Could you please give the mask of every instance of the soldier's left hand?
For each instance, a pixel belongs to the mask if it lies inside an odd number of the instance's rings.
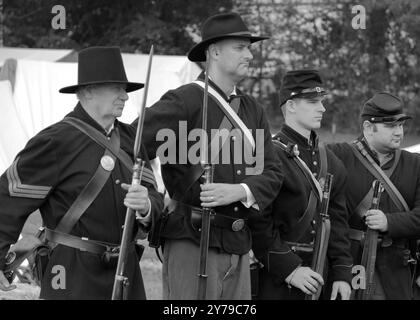
[[[207,207],[213,207],[227,205],[239,201],[246,201],[246,192],[243,186],[239,184],[212,183],[211,183],[200,185],[202,190],[200,194],[201,205]]]
[[[351,290],[350,284],[344,281],[334,281],[332,287],[331,300],[336,300],[338,293],[340,296],[342,301],[343,300],[350,300]]]
[[[148,189],[141,185],[131,185],[123,183],[122,182],[121,186],[124,190],[128,191],[124,200],[124,205],[130,209],[137,210],[140,214],[144,214],[148,212],[149,208],[149,202]]]
[[[366,214],[365,218],[366,218],[365,222],[368,227],[374,230],[378,230],[382,232],[384,232],[388,230],[388,225],[386,216],[383,212],[383,211],[375,209],[367,210]]]

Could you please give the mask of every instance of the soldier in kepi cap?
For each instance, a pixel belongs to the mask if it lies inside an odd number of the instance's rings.
[[[412,272],[411,267],[415,253],[415,240],[420,237],[420,158],[416,155],[400,149],[401,144],[404,134],[404,122],[411,117],[403,113],[403,102],[399,97],[387,92],[379,92],[364,103],[361,115],[362,132],[358,139],[352,143],[341,143],[328,146],[343,162],[348,172],[347,191],[347,205],[349,212],[350,237],[352,241],[352,252],[355,264],[360,264],[364,233],[367,227],[378,231],[379,233],[372,299],[412,299]],[[375,179],[383,183],[384,189],[379,204],[379,210],[369,210],[372,199],[372,184]]]
[[[0,290],[10,290],[16,287],[5,279],[12,280],[10,267],[17,260],[15,251],[8,253],[9,248],[18,238],[27,217],[38,208],[43,219],[42,238],[46,240],[49,260],[42,265],[36,263],[41,287],[40,297],[44,299],[111,299],[120,242],[127,207],[136,210],[139,222],[132,230],[134,239],[138,227],[147,230],[162,210],[163,201],[156,189],[156,183],[144,147],[137,156],[145,161],[141,185],[131,185],[133,150],[136,132],[134,128],[117,120],[122,114],[128,93],[142,88],[144,84],[131,82],[127,80],[119,47],[90,47],[79,52],[78,59],[78,84],[59,89],[61,93],[76,94],[79,101],[74,109],[62,120],[44,129],[30,140],[0,179]],[[131,286],[125,291],[127,299],[145,299],[145,292],[139,265],[140,252],[134,242],[129,246],[125,272]]]
[[[280,91],[281,107],[286,122],[272,140],[284,168],[284,182],[272,205],[253,221],[253,250],[257,258],[264,266],[259,273],[258,299],[288,299],[299,300],[318,292],[326,282],[325,275],[318,273],[311,268],[314,257],[314,245],[316,236],[320,229],[320,205],[321,199],[320,190],[328,173],[333,175],[330,197],[329,212],[331,223],[331,232],[329,240],[325,240],[327,248],[326,257],[330,266],[328,273],[333,285],[331,294],[328,298],[350,299],[350,289],[352,260],[350,250],[350,243],[347,237],[348,229],[346,205],[344,190],[346,178],[344,166],[338,158],[319,143],[318,137],[314,130],[319,129],[325,108],[322,102],[327,93],[323,86],[321,76],[317,70],[297,70],[288,72],[283,79]]]

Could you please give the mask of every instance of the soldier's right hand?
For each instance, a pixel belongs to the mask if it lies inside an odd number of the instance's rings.
[[[306,294],[310,295],[311,294],[317,294],[318,288],[324,284],[324,281],[321,275],[317,273],[308,267],[301,267],[301,266],[296,269],[286,278],[286,282],[302,291]]]
[[[6,278],[3,272],[3,271],[0,270],[0,290],[4,291],[8,291],[12,290],[16,288],[16,285],[10,285],[8,280]]]

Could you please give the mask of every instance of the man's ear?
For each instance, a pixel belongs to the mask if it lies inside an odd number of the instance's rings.
[[[84,94],[85,98],[88,100],[92,99],[94,95],[94,92],[96,89],[94,86],[90,85],[88,86],[86,86]]]
[[[296,102],[293,100],[287,100],[285,104],[284,103],[285,112],[288,113],[292,113],[292,114],[296,113]]]
[[[368,134],[366,135],[371,135],[371,134],[373,131],[374,124],[366,120],[364,120],[362,124],[363,133]]]
[[[213,43],[209,45],[207,49],[209,55],[212,60],[217,60],[218,58],[219,53],[220,49],[217,43]]]

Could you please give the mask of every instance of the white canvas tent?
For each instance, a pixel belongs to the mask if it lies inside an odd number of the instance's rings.
[[[49,61],[57,61],[71,53],[72,50],[66,49],[40,49],[24,48],[2,47],[0,50],[0,68],[6,60],[11,58],[19,60],[24,59],[28,60]]]
[[[44,128],[60,120],[73,109],[77,102],[76,96],[72,94],[61,94],[57,91],[62,87],[77,84],[77,63],[71,62],[57,62],[37,60],[19,59],[17,62],[13,92],[8,81],[3,81],[0,87],[0,108],[1,112],[0,141],[0,172],[4,172],[16,154],[32,136]],[[189,61],[185,56],[163,56],[155,55],[153,60],[147,104],[148,107],[158,100],[167,91],[194,80],[201,71],[198,65]],[[136,54],[122,54],[128,79],[135,82],[144,82],[146,74],[148,55]],[[126,104],[123,115],[119,120],[130,123],[137,117],[137,110],[141,105],[143,97],[143,89],[129,94],[129,99]],[[5,56],[0,47],[0,59]],[[9,144],[13,141],[13,146],[6,146],[7,140]]]

